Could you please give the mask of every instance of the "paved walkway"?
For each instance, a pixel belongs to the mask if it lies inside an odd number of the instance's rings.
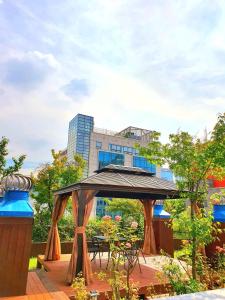
[[[212,290],[204,292],[195,293],[183,295],[168,297],[156,298],[154,299],[167,300],[225,300],[225,289],[218,289],[216,290]]]

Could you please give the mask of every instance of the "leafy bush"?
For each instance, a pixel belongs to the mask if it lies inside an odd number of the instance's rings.
[[[97,218],[96,219],[92,218],[94,219],[90,219],[86,227],[86,234],[88,239],[89,237],[89,239],[93,237],[94,236],[98,235],[102,235],[101,228],[101,221],[102,223],[101,219]]]
[[[186,271],[184,272],[181,271],[181,266],[180,266],[172,261],[172,258],[169,263],[164,265],[163,268],[164,272],[170,283],[174,293],[177,295],[184,294],[192,293],[201,291],[205,289],[205,286],[198,281],[190,277],[188,270],[184,270]]]

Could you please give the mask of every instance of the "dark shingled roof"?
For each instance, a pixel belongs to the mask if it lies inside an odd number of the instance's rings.
[[[93,189],[99,191],[95,196],[104,197],[132,198],[135,199],[164,199],[168,197],[171,198],[177,198],[179,195],[176,185],[173,182],[162,179],[155,176],[151,173],[147,171],[140,168],[134,168],[115,165],[109,165],[95,172],[97,173],[85,179],[78,183],[60,189],[55,192],[57,194],[63,194],[70,193],[74,190],[85,189]]]
[[[100,169],[95,171],[95,173],[109,172],[118,173],[124,173],[140,175],[144,175],[151,176],[155,174],[156,173],[153,173],[138,167],[129,167],[125,166],[117,165],[110,164]]]

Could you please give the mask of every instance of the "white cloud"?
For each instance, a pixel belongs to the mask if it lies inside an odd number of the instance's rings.
[[[11,138],[11,154],[27,153],[30,161],[48,161],[51,148],[62,148],[66,147],[68,123],[78,112],[94,116],[96,126],[117,130],[129,125],[151,128],[168,133],[180,127],[195,133],[206,126],[211,126],[218,112],[224,109],[225,61],[224,57],[225,13],[225,6],[223,1],[194,0],[186,1],[133,0],[113,1],[98,0],[82,1],[46,1],[44,10],[39,1],[10,1],[10,5],[1,7],[3,17],[0,21],[2,29],[0,36],[5,45],[0,47],[1,72],[0,79],[0,126],[1,134]],[[63,87],[69,88],[66,96]]]

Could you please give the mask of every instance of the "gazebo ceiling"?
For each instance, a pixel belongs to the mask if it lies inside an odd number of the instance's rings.
[[[67,194],[71,194],[74,190],[94,190],[98,191],[95,197],[131,198],[129,199],[153,199],[178,198],[179,194],[178,190],[176,186],[173,182],[162,179],[155,176],[151,173],[147,171],[140,168],[134,168],[115,165],[109,165],[95,172],[97,173],[85,179],[80,182],[60,189],[54,192],[59,195]]]

